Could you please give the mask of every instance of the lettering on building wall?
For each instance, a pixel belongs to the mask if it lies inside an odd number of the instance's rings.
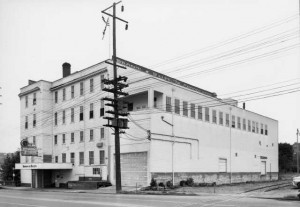
[[[124,60],[120,58],[117,58],[117,62],[123,65],[134,69],[148,74],[153,76],[175,84],[183,86],[183,87],[191,89],[196,91],[213,97],[217,97],[217,95],[216,93],[212,93],[199,88],[193,86],[183,82],[167,76],[165,75],[154,71],[146,68],[142,66],[137,65],[128,61]]]

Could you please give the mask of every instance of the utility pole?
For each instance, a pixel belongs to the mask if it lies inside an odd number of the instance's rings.
[[[296,132],[297,138],[297,154],[296,152],[297,160],[297,174],[299,174],[299,146],[298,139],[299,133],[299,129],[297,129],[297,134]]]
[[[104,84],[109,85],[113,85],[113,89],[105,88],[103,90],[108,92],[113,93],[113,99],[109,98],[103,98],[103,100],[110,101],[112,102],[104,105],[113,107],[114,111],[106,111],[106,112],[114,115],[114,117],[103,117],[108,120],[108,124],[103,126],[110,127],[114,127],[115,143],[115,162],[116,170],[115,168],[116,178],[116,193],[120,193],[122,189],[121,180],[121,174],[120,151],[120,129],[128,129],[127,125],[128,121],[127,119],[120,119],[119,116],[127,116],[128,113],[119,112],[119,105],[118,96],[121,95],[125,96],[129,94],[122,92],[122,88],[128,87],[129,84],[119,83],[119,81],[127,82],[127,77],[121,76],[117,77],[117,65],[116,42],[116,19],[117,19],[126,23],[126,31],[128,27],[128,22],[116,16],[116,5],[122,2],[120,1],[114,4],[101,12],[113,18],[113,54],[112,58],[113,62],[113,80],[104,79]],[[109,8],[113,8],[113,13],[112,15],[106,12]],[[121,11],[123,11],[125,7],[121,6]],[[120,67],[126,69],[125,67],[119,66]],[[106,62],[110,65],[112,63]]]

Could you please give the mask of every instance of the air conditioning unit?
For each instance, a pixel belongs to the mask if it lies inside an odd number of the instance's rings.
[[[95,145],[99,148],[102,148],[104,145],[104,143],[102,142],[98,143]]]

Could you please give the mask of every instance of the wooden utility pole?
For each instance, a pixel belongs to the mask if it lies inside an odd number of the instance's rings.
[[[115,163],[116,169],[115,167],[116,183],[116,192],[119,193],[122,191],[121,180],[121,174],[120,151],[120,129],[127,129],[127,119],[119,119],[119,115],[125,116],[128,114],[120,113],[118,110],[118,95],[129,95],[121,91],[124,88],[129,86],[127,84],[119,83],[119,81],[126,81],[128,77],[124,77],[120,76],[118,79],[117,72],[117,65],[116,42],[116,19],[117,19],[126,23],[126,30],[128,22],[124,20],[117,17],[116,14],[116,5],[122,2],[120,1],[114,4],[101,12],[113,18],[113,54],[112,58],[113,62],[113,80],[109,80],[105,79],[104,83],[108,85],[110,84],[113,85],[113,89],[109,89],[105,88],[103,90],[114,94],[114,99],[104,98],[103,100],[111,101],[113,103],[105,105],[113,106],[114,111],[105,111],[114,115],[114,117],[104,117],[108,120],[108,124],[103,126],[112,127],[114,128],[115,142]],[[113,14],[111,15],[105,11],[113,7]],[[122,10],[123,12],[123,5]],[[125,67],[120,67],[123,68]]]

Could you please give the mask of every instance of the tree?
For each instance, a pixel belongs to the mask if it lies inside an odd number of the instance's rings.
[[[11,154],[7,154],[6,159],[5,157],[4,162],[1,166],[2,170],[1,176],[2,180],[7,181],[12,181],[13,179],[13,173],[15,174],[14,181],[19,182],[20,180],[20,171],[18,170],[12,170],[15,168],[15,164],[18,163],[20,163],[20,153],[19,151],[15,151],[17,152]]]
[[[287,172],[292,171],[293,163],[293,149],[292,145],[291,145],[287,143],[279,143],[279,170],[282,172]]]

